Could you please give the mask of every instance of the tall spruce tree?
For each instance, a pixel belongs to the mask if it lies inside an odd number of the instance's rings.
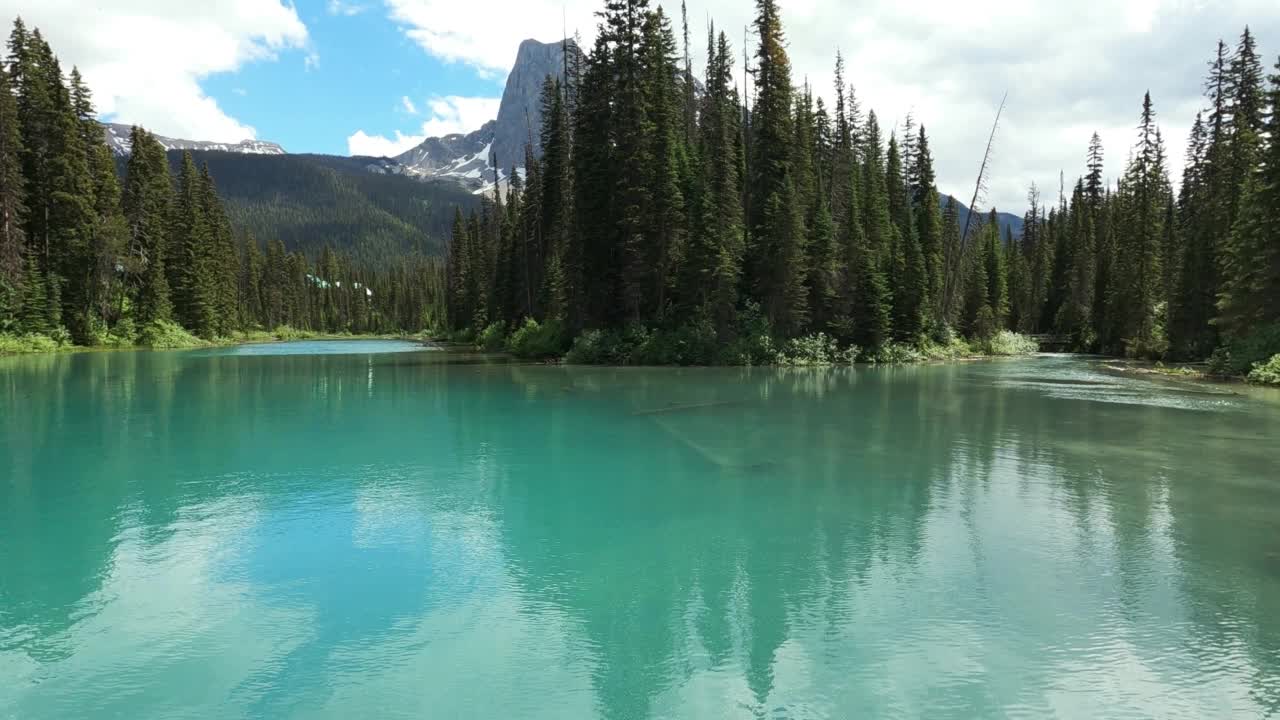
[[[24,263],[26,240],[23,228],[23,217],[26,211],[21,161],[22,151],[22,139],[20,134],[17,103],[10,82],[9,73],[0,66],[0,332],[15,330],[25,272]]]
[[[748,268],[751,288],[761,300],[767,316],[778,333],[793,333],[803,320],[805,308],[798,306],[804,296],[787,262],[804,262],[802,222],[796,220],[802,209],[797,201],[792,166],[795,158],[790,60],[787,55],[780,15],[776,0],[756,0],[756,14],[753,24],[758,40],[754,78],[756,97],[752,110],[748,193],[750,253]]]
[[[1164,154],[1155,124],[1155,115],[1149,92],[1144,97],[1137,145],[1117,198],[1125,231],[1123,240],[1117,248],[1116,271],[1111,280],[1111,295],[1116,334],[1110,338],[1110,349],[1137,356],[1159,356],[1166,348],[1162,312],[1162,295],[1161,250],[1169,191],[1167,175],[1163,163]]]
[[[171,292],[165,265],[170,246],[170,216],[172,204],[172,192],[165,150],[151,134],[136,126],[131,130],[130,141],[132,151],[126,167],[125,182],[122,197],[122,207],[129,232],[128,269],[137,285],[134,300],[136,307],[136,318],[140,325],[170,320],[172,311]]]
[[[1219,314],[1217,322],[1227,339],[1243,339],[1252,331],[1280,322],[1280,61],[1276,63],[1277,74],[1271,77],[1267,103],[1271,109],[1265,128],[1265,144],[1260,162],[1246,180],[1238,219],[1224,249],[1222,261],[1222,287],[1218,302]]]

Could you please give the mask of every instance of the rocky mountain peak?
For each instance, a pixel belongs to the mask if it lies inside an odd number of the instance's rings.
[[[505,86],[497,117],[472,133],[429,138],[419,145],[394,158],[395,168],[383,163],[375,163],[369,168],[378,172],[398,172],[423,177],[452,178],[478,190],[492,186],[496,160],[501,178],[505,179],[512,167],[523,168],[525,144],[532,140],[536,151],[542,119],[540,96],[546,76],[564,77],[566,47],[571,54],[580,52],[573,40],[545,43],[530,39],[521,42]]]

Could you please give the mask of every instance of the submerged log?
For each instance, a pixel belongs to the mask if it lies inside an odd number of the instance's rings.
[[[741,403],[737,401],[710,401],[712,402],[672,404],[661,408],[641,410],[632,413],[633,416],[647,416],[687,411],[692,410],[736,405]]]

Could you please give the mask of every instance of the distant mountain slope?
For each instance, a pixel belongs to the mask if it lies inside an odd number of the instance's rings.
[[[195,140],[178,139],[155,135],[156,140],[167,150],[218,151],[246,154],[269,155],[286,155],[285,149],[276,143],[247,139],[237,143],[223,143]],[[131,151],[130,137],[132,129],[130,125],[113,123],[103,123],[105,140],[114,154],[119,157],[128,156]]]
[[[1011,229],[1015,238],[1021,237],[1025,220],[1021,216],[998,212],[998,217],[1002,239],[1007,229]],[[957,199],[956,202],[961,229],[963,228],[970,211],[968,207]],[[940,206],[944,211],[947,206],[947,195],[942,195],[940,199]]]
[[[326,245],[342,249],[358,260],[378,264],[411,250],[440,256],[452,225],[455,206],[467,211],[479,203],[479,198],[456,182],[420,180],[402,176],[370,173],[367,168],[371,159],[316,155],[260,155],[215,151],[193,151],[196,163],[207,163],[235,228],[250,232],[261,241],[279,237],[290,250],[300,250],[313,255]],[[176,171],[182,153],[170,151],[169,158]]]

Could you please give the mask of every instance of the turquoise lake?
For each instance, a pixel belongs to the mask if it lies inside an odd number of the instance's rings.
[[[1059,357],[901,368],[787,369],[616,369],[526,365],[391,342],[312,343],[182,352],[104,352],[0,359],[0,720],[83,718],[1253,718],[1280,715],[1280,398],[1244,389],[1115,376],[1099,360]]]

